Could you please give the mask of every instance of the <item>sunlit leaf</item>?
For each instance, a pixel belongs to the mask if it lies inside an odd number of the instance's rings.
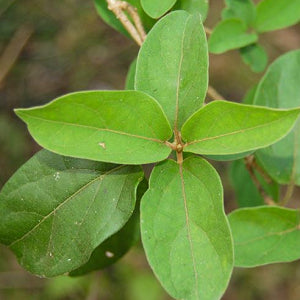
[[[167,11],[171,9],[174,4],[175,4],[176,0],[162,0],[164,1],[158,0],[140,0],[141,2],[141,4],[144,10],[150,17],[155,18],[155,19],[160,17],[166,13]]]

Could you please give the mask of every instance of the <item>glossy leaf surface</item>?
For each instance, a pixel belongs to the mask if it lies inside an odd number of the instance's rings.
[[[265,206],[254,208],[240,209],[233,212],[228,216],[234,240],[235,260],[235,266],[244,267],[250,267],[279,262],[289,262],[300,258],[300,214],[299,210],[295,210],[278,207]]]
[[[240,153],[265,147],[277,141],[285,136],[292,128],[300,112],[300,108],[291,110],[278,110],[255,106],[239,104],[227,101],[215,101],[208,104],[199,110],[183,125],[182,132],[182,137],[186,144],[184,151],[200,154],[218,155],[222,155]]]
[[[163,143],[173,135],[167,120],[158,103],[151,97],[141,92],[131,91],[104,92],[100,91],[89,91],[70,94],[61,97],[44,106],[27,109],[17,109],[16,114],[27,123],[30,133],[39,144],[45,148],[56,153],[69,156],[109,162],[135,164],[148,163],[162,160],[169,156],[170,149]]]
[[[229,50],[236,49],[246,46],[253,43],[257,41],[258,37],[255,33],[246,33],[247,25],[242,21],[238,19],[226,19],[217,24],[212,33],[208,41],[209,50],[211,53],[218,54],[225,52]]]
[[[174,7],[174,10],[184,10],[192,14],[199,13],[200,13],[202,21],[203,23],[205,19],[206,19],[209,7],[209,5],[208,0],[177,0],[177,1]]]
[[[259,32],[263,32],[275,30],[290,26],[299,22],[300,20],[300,0],[261,0],[257,6],[257,13],[255,23],[255,27]]]
[[[143,175],[140,168],[135,166],[114,165],[64,157],[42,150],[20,168],[4,187],[0,195],[0,241],[8,246],[16,255],[21,265],[32,273],[45,277],[51,277],[74,270],[86,262],[95,248],[103,241],[123,227],[133,212],[135,205],[135,195],[137,186]]]
[[[268,61],[268,56],[264,48],[261,46],[257,44],[254,44],[247,46],[240,49],[240,52],[243,60],[246,64],[250,66],[251,70],[254,72],[261,72],[266,68]]]
[[[177,11],[169,14],[157,23],[148,36],[139,53],[137,64],[136,82],[135,82],[137,90],[143,91],[152,96],[161,104],[172,126],[180,128],[184,121],[195,111],[202,106],[206,94],[208,82],[208,58],[206,38],[200,15],[191,15],[182,11]]]
[[[161,283],[171,296],[177,299],[219,299],[226,288],[232,271],[233,257],[231,236],[223,207],[223,191],[219,176],[208,162],[198,157],[192,156],[184,160],[182,166],[171,160],[161,163],[155,167],[150,179],[150,187],[142,199],[141,210],[141,231],[143,243],[149,263]]]
[[[164,1],[158,0],[140,0],[141,2],[141,4],[144,10],[150,17],[155,18],[155,19],[160,17],[166,13],[167,11],[171,9],[174,4],[175,4],[176,0],[162,0]]]
[[[256,92],[254,100],[254,104],[277,108],[287,108],[300,107],[300,91],[299,87],[300,69],[300,50],[296,50],[283,55],[272,64],[261,81]],[[261,150],[256,153],[256,157],[269,174],[277,181],[282,184],[293,182],[300,185],[300,122],[299,117],[296,125],[290,133],[285,138],[269,147]]]

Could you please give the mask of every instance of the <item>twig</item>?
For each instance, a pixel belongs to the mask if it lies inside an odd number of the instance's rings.
[[[223,100],[225,99],[221,94],[220,95],[218,91],[211,86],[208,86],[208,88],[207,92],[208,96],[214,100]]]
[[[293,194],[295,186],[295,183],[293,182],[291,182],[288,186],[285,194],[282,201],[281,201],[280,205],[285,206],[287,205],[291,198]]]
[[[125,1],[113,0],[106,0],[108,5],[108,9],[111,10],[120,21],[131,36],[139,46],[141,46],[144,40],[146,35],[142,25],[142,23],[138,14],[135,8],[126,2]],[[130,21],[124,11],[125,11],[130,15],[133,20],[134,24]]]
[[[208,28],[209,27],[204,26],[204,29],[207,35],[211,35],[212,33],[212,29]]]
[[[21,26],[15,33],[6,47],[0,59],[0,86],[3,81],[17,60],[22,51],[22,50],[28,41],[33,32],[33,28],[29,26]]]

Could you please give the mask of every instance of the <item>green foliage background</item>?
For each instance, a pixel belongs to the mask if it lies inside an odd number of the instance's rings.
[[[29,136],[24,124],[15,117],[11,109],[18,107],[25,107],[43,104],[65,93],[86,89],[123,89],[128,67],[137,54],[138,48],[134,43],[105,25],[97,15],[92,1],[66,0],[35,0],[18,2],[13,0],[0,0],[0,57],[16,32],[21,28],[31,28],[33,32],[17,61],[0,85],[0,188],[17,168],[39,149]],[[30,275],[19,267],[12,253],[0,245],[0,299],[115,299],[152,300],[169,299],[153,276],[146,262],[143,252],[139,244],[116,265],[105,270],[80,278],[59,277],[55,279],[40,279]],[[290,264],[280,264],[251,269],[236,269],[230,285],[223,299],[275,300],[280,299],[296,300],[300,298],[300,262]],[[240,102],[247,89],[253,86],[262,75],[253,73],[242,61],[238,51],[233,51],[220,55],[210,55],[210,83],[228,99]],[[266,48],[271,60],[288,51],[299,48],[300,44],[299,25],[287,29],[264,34],[260,38],[260,43]],[[213,163],[221,174],[225,190],[225,205],[228,213],[237,206],[227,174],[228,163]],[[220,12],[224,5],[223,1],[211,0],[210,11],[206,23],[208,27],[213,27],[220,19]]]

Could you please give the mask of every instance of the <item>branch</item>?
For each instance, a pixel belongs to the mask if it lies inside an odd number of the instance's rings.
[[[208,96],[214,100],[224,100],[225,98],[215,89],[211,86],[208,86],[208,88],[207,92]]]
[[[212,33],[212,29],[208,28],[209,27],[204,26],[204,29],[207,35],[211,35]]]

